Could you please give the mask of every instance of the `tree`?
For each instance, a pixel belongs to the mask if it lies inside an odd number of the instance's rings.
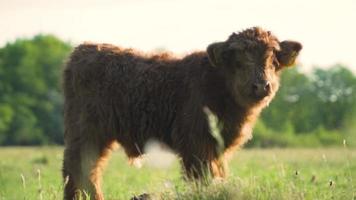
[[[60,90],[60,83],[61,67],[66,57],[69,53],[71,49],[71,45],[62,41],[51,35],[38,35],[31,39],[19,39],[12,43],[9,43],[0,50],[0,107],[0,143],[5,144],[41,144],[49,142],[61,143],[63,130],[62,125],[62,96]]]

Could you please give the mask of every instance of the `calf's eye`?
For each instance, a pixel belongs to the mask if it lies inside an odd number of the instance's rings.
[[[278,67],[279,65],[279,63],[276,57],[274,55],[273,57],[272,64],[274,67]]]

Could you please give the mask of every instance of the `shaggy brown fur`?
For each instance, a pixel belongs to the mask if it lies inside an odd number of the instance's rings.
[[[206,172],[215,177],[225,177],[226,155],[250,139],[253,125],[260,112],[272,99],[279,87],[279,74],[282,68],[293,64],[298,53],[302,47],[298,42],[288,41],[280,42],[271,33],[255,27],[230,36],[226,41],[210,44],[206,52],[197,52],[180,59],[173,58],[166,54],[151,56],[145,56],[132,50],[121,48],[106,44],[84,44],[77,47],[72,54],[64,72],[65,118],[65,147],[63,167],[63,177],[67,180],[63,199],[72,199],[83,190],[96,199],[104,199],[100,186],[101,171],[114,142],[118,142],[123,148],[130,159],[140,156],[146,142],[153,138],[167,145],[181,157],[182,166],[188,178],[201,178]],[[218,140],[212,135],[205,110],[208,110],[217,117],[224,146],[218,148]]]

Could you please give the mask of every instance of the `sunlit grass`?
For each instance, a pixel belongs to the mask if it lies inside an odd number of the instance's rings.
[[[243,150],[237,153],[230,163],[230,176],[226,182],[215,182],[207,186],[195,185],[181,181],[180,168],[177,161],[170,167],[163,169],[157,169],[145,165],[140,169],[129,166],[124,154],[120,150],[114,153],[107,169],[104,174],[104,190],[106,199],[129,199],[135,195],[148,193],[159,199],[273,199],[347,199],[352,200],[356,199],[356,190],[354,181],[356,177],[356,150],[341,147],[336,149],[263,149]],[[61,173],[62,147],[42,147],[40,148],[0,148],[0,200],[25,199],[50,199],[62,199],[62,182]]]

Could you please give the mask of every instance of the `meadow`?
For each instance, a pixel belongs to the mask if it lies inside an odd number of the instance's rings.
[[[300,149],[246,149],[238,151],[229,164],[230,170],[228,181],[214,182],[207,186],[189,183],[182,181],[180,171],[179,163],[176,159],[171,165],[165,168],[157,168],[145,164],[139,169],[129,165],[123,152],[119,150],[114,152],[110,161],[104,173],[104,182],[103,186],[106,199],[118,200],[126,200],[143,193],[149,193],[156,199],[205,199],[209,200],[226,199],[327,199],[356,200],[356,149],[350,149],[346,147],[338,148]],[[1,147],[0,152],[0,200],[27,200],[38,199],[43,200],[62,199],[62,190],[63,186],[61,175],[62,147]]]

